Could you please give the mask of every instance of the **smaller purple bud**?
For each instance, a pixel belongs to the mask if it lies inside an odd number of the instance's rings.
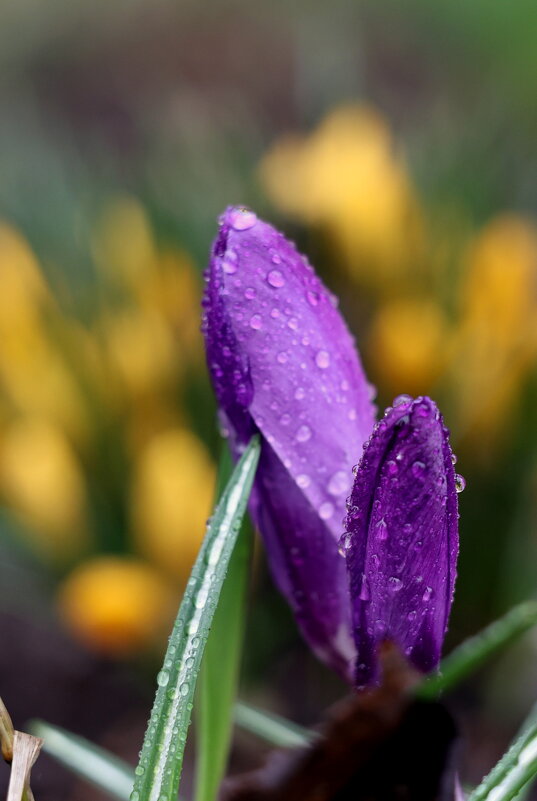
[[[453,597],[458,549],[458,489],[448,431],[434,402],[426,397],[412,398],[399,397],[376,426],[365,448],[355,479],[348,506],[351,511],[346,519],[345,554],[350,581],[354,636],[357,652],[355,683],[359,687],[377,682],[378,677],[377,650],[383,640],[392,640],[418,670],[428,672],[436,667],[439,661]],[[367,592],[364,592],[364,577],[367,577]]]

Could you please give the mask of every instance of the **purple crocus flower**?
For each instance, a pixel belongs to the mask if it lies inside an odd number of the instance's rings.
[[[347,530],[342,539],[350,580],[354,634],[358,654],[354,681],[359,687],[377,679],[377,647],[385,638],[394,641],[417,669],[427,673],[438,665],[454,591],[458,545],[457,489],[461,488],[462,478],[455,475],[447,430],[434,402],[425,396],[413,400],[407,396],[400,396],[377,425],[365,448],[348,502]]]
[[[222,217],[207,276],[204,325],[208,364],[224,424],[236,455],[256,430],[262,434],[262,449],[252,502],[253,517],[264,538],[274,579],[290,604],[303,634],[317,655],[349,679],[355,657],[345,563],[338,551],[346,500],[352,484],[352,466],[373,426],[375,409],[371,399],[372,394],[351,337],[332,297],[291,242],[248,210],[229,208]]]
[[[366,595],[362,574],[374,566],[373,553],[367,543],[368,530],[348,525],[348,561],[339,546],[348,495],[353,483],[352,468],[373,430],[375,407],[356,349],[334,300],[305,259],[287,239],[247,209],[232,207],[223,214],[206,278],[204,330],[208,364],[224,427],[236,457],[256,430],[262,435],[262,450],[251,502],[252,515],[263,536],[273,577],[292,608],[301,631],[316,654],[349,681],[363,683],[375,678],[375,645],[384,637],[367,634],[372,624],[367,617],[364,632],[355,593]],[[366,459],[386,420],[378,425],[356,477],[353,498],[364,474],[364,498],[376,491],[378,476]],[[411,642],[401,637],[395,623],[400,604],[394,606],[393,620],[389,613],[391,594],[385,594],[386,637],[392,636],[407,650]],[[406,498],[393,483],[393,508],[406,504]],[[423,463],[430,492],[429,460],[425,458],[428,444],[423,443]],[[373,590],[380,596],[382,586],[372,577]],[[419,666],[426,668],[436,660],[423,658]],[[362,677],[355,665],[368,665]],[[449,609],[442,613],[442,632]],[[431,547],[424,537],[424,554]],[[444,480],[453,482],[453,470]],[[399,580],[407,580],[403,569]],[[408,488],[401,482],[402,493]]]

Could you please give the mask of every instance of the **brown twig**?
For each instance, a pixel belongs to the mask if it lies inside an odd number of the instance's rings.
[[[7,801],[33,801],[33,795],[29,786],[31,769],[36,760],[43,743],[41,739],[15,730],[13,742],[13,754],[10,779],[7,798]]]

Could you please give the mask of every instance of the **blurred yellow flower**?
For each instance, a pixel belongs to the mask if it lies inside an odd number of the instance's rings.
[[[120,310],[107,318],[103,326],[103,340],[113,373],[123,384],[128,395],[133,396],[157,393],[172,379],[177,357],[170,331],[159,316],[136,308],[131,308],[126,310]]]
[[[437,303],[429,299],[399,299],[381,306],[371,326],[367,343],[369,362],[375,374],[374,378],[390,393],[408,392],[413,395],[427,392],[444,369],[446,354],[447,324],[443,312]]]
[[[86,501],[85,485],[79,461],[69,442],[60,428],[44,420],[35,418],[23,418],[9,424],[0,437],[0,494],[12,512],[20,518],[28,529],[36,547],[44,554],[60,559],[70,559],[87,544],[87,533],[85,525]]]
[[[461,290],[461,322],[452,344],[452,377],[451,382],[461,435],[491,445],[509,420],[509,414],[519,394],[524,377],[537,358],[537,229],[530,221],[512,214],[504,214],[493,219],[473,240],[467,253],[467,274]]]
[[[96,230],[93,246],[96,263],[110,284],[116,283],[137,290],[154,268],[157,257],[151,226],[143,206],[134,198],[127,195],[123,195],[110,200],[106,206]]]
[[[260,166],[261,180],[269,196],[281,210],[308,224],[319,226],[332,238],[350,272],[372,285],[390,289],[392,281],[409,262],[416,260],[422,250],[423,234],[420,209],[403,159],[397,152],[386,120],[377,112],[365,106],[350,105],[338,108],[331,112],[309,137],[290,135],[279,140],[266,155]]]
[[[201,543],[213,500],[215,476],[215,470],[202,444],[190,431],[178,429],[172,429],[154,437],[139,456],[131,492],[131,512],[137,550],[185,584]]]
[[[73,633],[90,648],[109,656],[122,657],[128,656],[157,642],[169,628],[177,605],[177,595],[158,571],[143,561],[128,557],[102,556],[83,563],[70,574],[59,589],[58,600],[60,614]]]

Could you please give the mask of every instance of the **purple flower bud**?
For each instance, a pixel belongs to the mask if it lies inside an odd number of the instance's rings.
[[[317,654],[347,678],[352,678],[355,653],[351,630],[351,608],[345,562],[338,550],[346,499],[352,483],[352,467],[374,425],[371,389],[366,380],[354,344],[334,300],[294,245],[248,210],[230,207],[222,217],[207,276],[204,323],[207,360],[225,429],[236,456],[255,430],[262,434],[262,450],[252,502],[252,514],[264,538],[271,569],[278,586],[289,601],[303,634]]]
[[[416,668],[427,673],[438,664],[453,597],[458,549],[457,481],[447,430],[435,404],[427,397],[413,399],[401,395],[377,425],[365,448],[349,500],[345,534],[341,544],[346,554],[353,610],[353,629],[357,653],[355,683],[359,687],[377,680],[377,648],[383,640],[393,640]]]

